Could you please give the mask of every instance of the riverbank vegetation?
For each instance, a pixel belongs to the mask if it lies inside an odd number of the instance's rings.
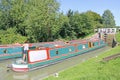
[[[17,42],[22,43],[26,40],[27,40],[30,42],[41,42],[52,41],[60,39],[71,40],[85,37],[86,36],[89,34],[93,34],[94,33],[94,29],[104,27],[116,27],[114,17],[111,11],[110,10],[106,10],[104,11],[102,16],[99,14],[90,10],[84,12],[80,12],[76,11],[68,10],[67,13],[60,12],[60,2],[59,2],[56,0],[1,0],[0,3],[0,44],[9,44]]]
[[[120,73],[119,65],[120,67],[119,61],[120,63],[120,57],[115,59],[113,59],[109,61],[103,61],[103,58],[107,57],[114,54],[120,53],[120,46],[116,46],[115,48],[112,48],[107,51],[103,53],[98,56],[92,58],[73,67],[69,68],[66,70],[59,73],[58,72],[59,76],[57,77],[54,75],[51,76],[43,80],[118,80],[120,79],[120,75],[119,71]],[[117,39],[117,42],[120,42],[120,37],[115,38]],[[120,35],[120,34],[115,35],[118,36]]]
[[[119,32],[115,35],[117,43],[119,44],[120,42],[120,32]]]

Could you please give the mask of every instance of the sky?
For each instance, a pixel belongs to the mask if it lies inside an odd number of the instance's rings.
[[[114,18],[116,25],[116,26],[120,26],[120,0],[58,0],[58,1],[60,4],[60,11],[64,13],[65,13],[70,9],[74,11],[79,11],[80,13],[85,12],[89,10],[90,10],[99,14],[102,16],[105,10],[110,10],[114,17]]]

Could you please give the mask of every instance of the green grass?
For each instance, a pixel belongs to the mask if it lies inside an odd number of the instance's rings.
[[[118,58],[111,60],[107,62],[103,62],[102,59],[108,56],[118,53],[120,53],[120,46],[116,46],[118,47],[113,48],[106,52],[105,52],[102,54],[96,57],[90,59],[86,61],[71,68],[69,68],[66,70],[59,73],[59,77],[55,77],[54,74],[52,77],[52,75],[45,79],[43,80],[120,80],[120,58]],[[117,42],[120,42],[120,34],[117,34],[116,36]]]
[[[120,33],[117,33],[115,37],[116,37],[117,42],[119,42],[120,44]]]

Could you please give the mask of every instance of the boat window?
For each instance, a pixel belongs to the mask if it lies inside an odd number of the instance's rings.
[[[6,53],[7,53],[7,49],[4,49],[3,52]]]
[[[93,46],[95,46],[95,43],[93,43]]]
[[[56,52],[57,56],[58,54],[58,49]]]

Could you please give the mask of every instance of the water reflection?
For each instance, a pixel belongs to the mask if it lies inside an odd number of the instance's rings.
[[[14,79],[23,80],[28,80],[29,76],[26,74],[20,74],[16,73],[18,74],[13,74],[13,79],[16,80]]]
[[[50,73],[46,73],[44,70],[44,72],[40,69],[37,70],[23,73],[12,72],[9,73],[11,74],[12,73],[12,76],[13,80],[40,80],[49,74]]]

